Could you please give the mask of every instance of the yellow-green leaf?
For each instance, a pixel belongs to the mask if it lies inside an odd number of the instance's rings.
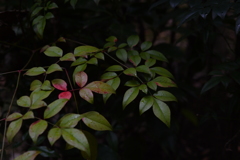
[[[168,105],[161,101],[157,99],[154,99],[153,107],[153,111],[156,117],[158,118],[169,127],[170,127],[170,123],[171,117],[170,110],[168,106]]]
[[[47,106],[47,107],[44,113],[44,119],[46,119],[50,118],[55,115],[64,107],[68,100],[69,99],[58,99],[56,100]]]
[[[20,129],[22,125],[22,120],[23,122],[22,118],[20,118],[16,120],[11,122],[8,127],[7,129],[6,136],[9,143],[11,143],[13,138],[14,138],[14,137],[18,132]]]
[[[62,57],[63,51],[62,49],[56,46],[50,46],[52,47],[48,47],[44,52],[44,54],[50,57]]]
[[[53,65],[49,66],[46,72],[46,74],[48,74],[58,71],[62,71],[62,68],[57,64],[51,64]]]
[[[136,98],[139,92],[139,88],[137,87],[133,87],[129,89],[125,92],[123,99],[123,109]]]
[[[61,129],[59,128],[52,128],[48,133],[48,139],[50,144],[52,145],[60,138],[62,133],[61,134]]]
[[[44,73],[47,71],[42,67],[34,67],[30,69],[23,75],[34,76],[36,76]]]
[[[74,55],[77,56],[86,56],[87,54],[97,52],[101,50],[97,48],[92,46],[78,46],[80,47],[76,47],[74,51]]]
[[[34,143],[36,143],[38,136],[43,133],[46,129],[48,125],[47,121],[43,120],[39,120],[35,122],[30,125],[29,130],[29,134]]]
[[[15,160],[34,160],[39,153],[42,153],[39,151],[28,151],[23,154],[14,159]]]

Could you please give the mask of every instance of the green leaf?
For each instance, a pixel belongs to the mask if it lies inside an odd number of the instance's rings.
[[[101,81],[95,81],[90,83],[84,88],[87,88],[94,92],[101,94],[115,93],[115,90],[108,84]]]
[[[145,52],[149,53],[147,54],[151,54],[149,55],[154,59],[165,62],[168,62],[167,58],[160,52],[154,50],[150,50]]]
[[[56,89],[60,90],[67,91],[67,84],[64,80],[60,79],[54,79],[53,81],[52,79],[52,84]]]
[[[121,60],[126,63],[127,61],[128,56],[126,50],[124,49],[118,49],[116,52],[116,56]]]
[[[39,120],[35,122],[30,125],[29,130],[29,134],[34,143],[36,143],[39,135],[40,135],[46,130],[48,125],[47,121],[43,120]]]
[[[152,96],[145,96],[147,97],[143,97],[140,101],[139,108],[140,116],[142,114],[152,107],[154,100]]]
[[[139,41],[139,36],[137,35],[133,35],[129,37],[128,36],[127,42],[130,48],[131,46],[131,48],[137,45]]]
[[[60,61],[76,61],[75,57],[73,53],[69,53],[65,54],[62,58],[61,56]]]
[[[150,68],[150,70],[159,75],[160,75],[170,78],[174,79],[174,77],[169,71],[164,68],[160,67],[152,67],[154,68]]]
[[[48,19],[54,18],[54,16],[51,12],[47,12],[48,13],[44,16],[47,20]]]
[[[155,82],[151,81],[149,81],[148,83],[147,81],[147,86],[153,90],[156,91],[157,89],[157,84]]]
[[[11,122],[8,127],[7,129],[6,136],[8,142],[11,143],[13,138],[14,138],[14,137],[19,131],[22,125],[22,120],[23,122],[22,118],[20,118],[16,120]]]
[[[141,61],[141,57],[138,55],[133,55],[135,56],[131,56],[130,55],[129,60],[134,66],[138,66],[138,65]]]
[[[123,108],[124,110],[126,106],[134,100],[137,96],[139,92],[139,88],[138,87],[134,87],[129,89],[125,92],[123,99]]]
[[[107,51],[107,52],[111,52],[117,50],[118,48],[114,46],[110,47],[109,47]]]
[[[134,77],[137,76],[136,69],[134,68],[129,68],[123,71],[123,72],[125,75],[134,76]]]
[[[153,96],[162,101],[177,101],[176,97],[174,95],[167,91],[158,91],[158,92],[153,95]]]
[[[60,48],[56,46],[50,46],[52,47],[48,47],[44,52],[45,55],[51,57],[62,57],[63,53],[63,50]]]
[[[160,76],[156,78],[151,81],[155,82],[158,86],[163,87],[177,87],[177,85],[170,79],[166,77]]]
[[[33,17],[39,13],[43,8],[44,7],[38,7],[34,9],[31,15],[31,17]]]
[[[135,50],[130,50],[126,53],[128,53],[128,57],[135,56],[139,56],[139,52]]]
[[[43,101],[39,100],[40,101],[37,101],[31,105],[30,109],[37,109],[48,105]]]
[[[87,64],[83,64],[78,66],[77,66],[74,71],[73,74],[73,79],[75,79],[76,72],[77,73],[85,70],[87,66]]]
[[[147,94],[148,90],[147,85],[143,84],[142,83],[139,87],[139,91],[140,89],[143,93]]]
[[[6,118],[6,121],[12,121],[18,119],[22,117],[22,114],[17,112],[16,112],[14,113],[13,113]]]
[[[56,100],[47,106],[47,108],[44,113],[44,119],[46,119],[50,118],[55,115],[64,107],[68,100],[69,99],[58,99]]]
[[[86,153],[83,151],[81,151],[81,153],[84,159],[91,160],[96,160],[97,158],[97,154],[98,156],[97,152],[97,148],[98,144],[96,139],[95,136],[94,136],[88,132],[87,131],[83,131],[83,132],[85,135],[88,141],[90,148],[90,156]]]
[[[117,90],[118,86],[119,88],[120,82],[120,78],[118,77],[116,77],[106,82],[108,85],[113,86],[111,87],[115,90]],[[107,99],[113,94],[104,94],[103,97],[104,103],[106,103]]]
[[[70,4],[73,8],[74,9],[75,9],[76,3],[79,1],[77,0],[70,0]]]
[[[205,83],[201,91],[201,94],[205,92],[214,87],[220,83],[222,79],[222,76],[215,76],[217,77],[212,77],[210,80]]]
[[[23,75],[34,76],[36,76],[44,73],[47,71],[42,67],[34,67],[30,69]]]
[[[23,120],[28,119],[33,119],[34,117],[34,115],[32,111],[29,111],[25,114],[24,115],[22,118]]]
[[[79,58],[71,64],[71,68],[73,66],[75,66],[86,63],[88,61],[84,58],[81,57]]]
[[[118,65],[113,65],[109,67],[105,70],[108,71],[120,71],[124,70],[122,66]]]
[[[48,45],[44,45],[46,46],[43,46],[39,52],[41,53],[45,51],[45,50],[51,46]]]
[[[127,81],[124,85],[129,87],[133,87],[141,85],[140,84],[138,81],[134,80],[129,80],[131,81]]]
[[[140,55],[141,58],[145,60],[146,60],[150,59],[150,55],[149,54],[145,52],[141,52]]]
[[[117,75],[115,72],[108,72],[104,73],[101,77],[101,80],[107,80],[112,79],[118,76]]]
[[[88,156],[91,156],[90,149],[90,147],[87,139],[84,133],[80,130],[74,128],[70,128],[68,129],[62,128],[62,135],[64,140],[69,144],[82,151],[86,152]]]
[[[114,46],[115,44],[115,42],[109,42],[105,44],[104,47],[104,48],[108,48]]]
[[[56,71],[62,71],[62,68],[57,64],[51,64],[53,65],[49,66],[46,72],[46,74],[48,74],[52,73]]]
[[[49,9],[53,9],[58,8],[57,4],[53,2],[51,3],[46,7]]]
[[[86,82],[87,84],[88,79],[88,75],[83,71],[76,73],[75,76],[75,81],[78,86],[81,87],[85,86]]]
[[[32,81],[32,82],[30,86],[30,91],[33,91],[40,88],[42,84],[43,83],[39,80],[36,80]]]
[[[101,50],[97,48],[92,46],[78,46],[80,47],[76,47],[74,51],[74,55],[77,56],[82,56],[83,57],[89,54],[90,53],[98,52]]]
[[[127,44],[126,43],[122,43],[117,47],[119,48],[123,48],[127,46]]]
[[[48,91],[52,91],[54,89],[51,85],[51,84],[49,80],[45,80],[41,87],[41,90]]]
[[[99,59],[104,60],[105,58],[104,59],[104,54],[100,52],[101,53],[97,53],[93,56]]]
[[[149,58],[149,60],[148,58],[145,62],[145,65],[148,67],[150,67],[156,64],[156,60],[154,59]]]
[[[23,154],[14,159],[15,160],[34,160],[39,153],[42,153],[39,151],[28,151]]]
[[[52,91],[34,91],[36,92],[32,92],[30,96],[32,105],[31,106],[31,110],[32,108],[36,102],[38,102],[46,98],[50,95]]]
[[[34,25],[40,22],[44,17],[45,16],[40,15],[34,19],[32,23],[32,25]]]
[[[85,113],[81,115],[83,117],[82,120],[89,128],[100,131],[108,130],[112,130],[112,128],[110,124],[102,115],[97,112],[93,111],[92,111]]]
[[[61,137],[62,133],[61,134],[61,129],[59,128],[52,128],[48,133],[48,137],[47,135],[49,143],[52,145]]]
[[[170,110],[168,106],[168,105],[161,101],[157,99],[153,99],[155,100],[153,104],[153,111],[156,117],[158,118],[169,127],[170,127],[170,118],[171,120]]]
[[[111,42],[117,42],[117,38],[115,36],[111,36],[107,38],[106,41]]]
[[[141,50],[144,51],[149,50],[147,49],[151,48],[152,44],[152,42],[146,41],[142,43],[141,46]]]
[[[141,66],[136,67],[136,71],[139,72],[145,73],[151,75],[150,69],[145,65],[141,65]]]
[[[95,58],[92,58],[86,62],[89,64],[97,65],[98,63],[98,62],[97,58],[93,57]]]
[[[75,127],[82,118],[83,117],[79,114],[75,114],[72,113],[68,114],[67,114],[62,117],[58,122],[59,126],[62,128],[71,128]]]
[[[87,101],[88,102],[92,104],[93,104],[94,100],[93,94],[91,90],[87,88],[82,88],[79,92],[80,97]]]
[[[41,38],[43,35],[43,34],[46,24],[46,18],[44,17],[42,18],[41,18],[36,26],[36,30],[37,32],[40,36]]]
[[[20,97],[17,101],[17,105],[23,107],[30,107],[31,105],[31,101],[30,97],[26,96],[24,96]]]

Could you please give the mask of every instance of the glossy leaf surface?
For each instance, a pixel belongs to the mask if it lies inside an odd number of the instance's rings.
[[[143,97],[140,101],[139,108],[140,116],[142,114],[152,107],[154,100],[152,96],[145,96],[147,97]]]
[[[48,125],[47,121],[43,120],[39,120],[35,122],[30,125],[29,130],[29,134],[34,143],[36,143],[37,140],[39,135],[41,135],[46,129]]]
[[[24,74],[30,76],[36,76],[44,73],[47,71],[42,67],[34,67],[30,69]]]
[[[170,110],[168,106],[163,102],[157,99],[153,99],[155,100],[153,104],[153,111],[156,117],[158,118],[169,127],[170,127]]]
[[[112,128],[110,124],[102,115],[97,112],[93,111],[92,111],[85,113],[81,115],[83,117],[82,120],[89,128],[100,131],[108,130],[112,130]]]
[[[139,92],[139,88],[138,87],[134,87],[129,89],[125,92],[123,99],[123,109],[136,98]]]
[[[19,131],[22,125],[22,120],[23,122],[22,118],[20,118],[16,120],[11,122],[8,127],[7,129],[6,136],[8,142],[11,143],[13,138],[14,138],[14,137]]]
[[[52,47],[48,47],[44,52],[44,54],[50,57],[62,57],[63,51],[62,49],[56,46],[50,46]]]
[[[50,118],[55,115],[64,107],[68,100],[69,99],[58,99],[56,100],[47,106],[47,108],[44,113],[44,119],[46,119]]]
[[[48,133],[48,135],[47,135],[49,143],[52,145],[61,137],[61,129],[59,128],[52,128]]]
[[[49,66],[46,72],[46,74],[48,74],[58,71],[62,71],[62,68],[57,64],[51,64],[53,65]]]

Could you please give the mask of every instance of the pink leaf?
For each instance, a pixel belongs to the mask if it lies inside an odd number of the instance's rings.
[[[81,87],[85,86],[85,84],[86,84],[88,80],[88,75],[84,72],[82,71],[75,74],[75,80],[78,86]]]
[[[53,81],[52,79],[52,84],[56,89],[60,90],[67,91],[67,84],[64,80],[60,79],[54,79]]]
[[[68,92],[63,92],[58,95],[58,98],[61,99],[70,99],[72,95],[71,92],[67,91]]]

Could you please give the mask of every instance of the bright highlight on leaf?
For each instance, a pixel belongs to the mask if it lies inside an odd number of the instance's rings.
[[[67,91],[67,84],[64,80],[60,79],[54,79],[53,81],[52,79],[52,84],[56,89],[60,90]]]
[[[126,75],[133,76],[137,76],[136,69],[134,68],[129,68],[125,70],[122,72]]]

